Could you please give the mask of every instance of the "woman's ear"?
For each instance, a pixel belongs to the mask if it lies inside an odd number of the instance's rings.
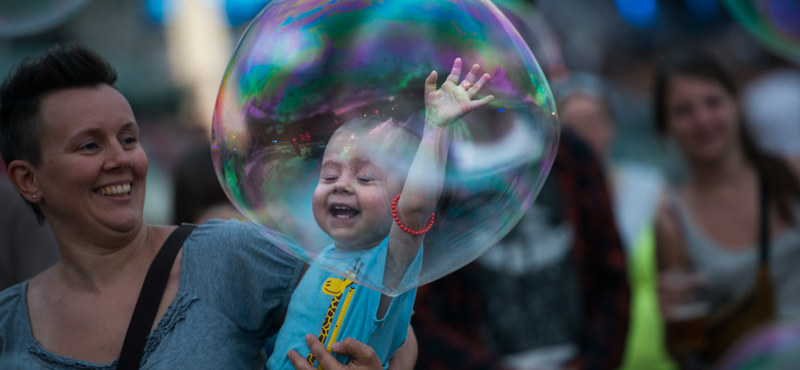
[[[22,160],[13,160],[8,166],[8,176],[14,186],[17,190],[28,202],[36,204],[42,200],[42,195],[35,176],[34,168],[28,161]]]

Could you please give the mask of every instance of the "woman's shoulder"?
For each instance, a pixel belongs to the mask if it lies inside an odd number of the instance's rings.
[[[210,251],[222,251],[233,248],[245,248],[253,246],[258,246],[262,248],[277,249],[256,227],[246,222],[235,220],[224,221],[224,220],[213,219],[197,226],[188,239],[190,247],[195,248],[210,249]]]
[[[20,304],[24,304],[24,292],[27,281],[10,287],[0,292],[0,322],[8,314],[10,310],[17,308]]]
[[[27,312],[25,301],[25,291],[27,281],[8,288],[0,292],[0,345],[3,341],[14,340],[14,338],[9,336],[15,333],[18,333],[19,329],[29,325],[28,321]]]
[[[228,271],[227,275],[235,275],[230,271],[253,270],[291,276],[296,276],[295,270],[302,268],[302,263],[279,248],[257,229],[248,223],[236,220],[227,221],[217,220],[211,220],[196,227],[184,245],[183,266],[193,266],[192,271],[202,271],[209,274],[212,270]]]
[[[265,330],[282,317],[288,305],[289,300],[303,270],[303,263],[282,251],[251,225],[238,221],[211,220],[195,228],[184,244],[182,262],[180,289],[185,293],[199,297],[210,307],[223,313],[240,327],[255,331]]]

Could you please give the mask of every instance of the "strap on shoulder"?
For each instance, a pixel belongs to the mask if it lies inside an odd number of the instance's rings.
[[[197,225],[191,224],[183,224],[171,233],[153,261],[147,273],[128,328],[117,365],[116,370],[134,370],[139,369],[147,337],[154,321],[175,259],[185,240],[191,233]]]

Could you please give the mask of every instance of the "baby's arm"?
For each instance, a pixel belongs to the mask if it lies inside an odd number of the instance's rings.
[[[427,226],[442,191],[445,169],[450,142],[450,129],[453,123],[471,111],[480,108],[494,99],[492,95],[476,100],[472,100],[490,78],[489,74],[484,74],[478,79],[477,74],[480,68],[477,64],[473,65],[465,79],[459,84],[462,68],[462,60],[457,58],[450,73],[442,87],[437,90],[437,71],[432,71],[425,81],[425,104],[426,108],[424,132],[418,149],[413,160],[396,207],[398,216],[403,225],[412,230],[422,230]],[[389,235],[389,248],[383,284],[390,289],[399,285],[410,263],[418,252],[425,235],[414,235],[403,230],[394,222]]]

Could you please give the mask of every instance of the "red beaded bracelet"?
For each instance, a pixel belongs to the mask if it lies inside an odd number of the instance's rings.
[[[401,194],[399,194],[393,199],[392,206],[392,214],[394,218],[401,230],[416,236],[424,234],[428,232],[432,227],[434,222],[434,218],[435,214],[432,213],[427,227],[421,230],[415,231],[410,229],[404,225],[402,223],[399,218],[397,214],[397,203],[399,199]]]

